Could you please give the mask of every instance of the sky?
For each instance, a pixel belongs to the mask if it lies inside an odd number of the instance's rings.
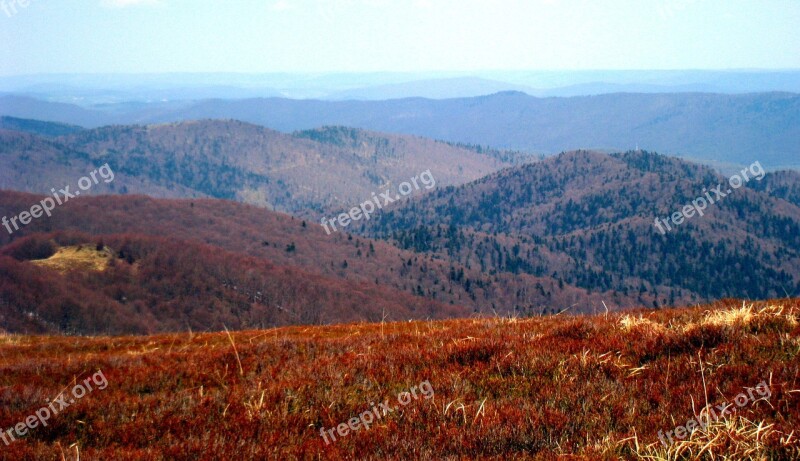
[[[0,76],[59,73],[138,73],[205,72],[269,73],[476,71],[487,70],[698,69],[799,69],[800,61],[800,0],[288,0],[0,0]]]

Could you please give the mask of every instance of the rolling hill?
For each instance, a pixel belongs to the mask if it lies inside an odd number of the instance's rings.
[[[318,221],[323,214],[350,208],[370,198],[372,192],[382,192],[429,170],[439,186],[464,183],[516,162],[523,154],[433,141],[412,136],[384,134],[342,127],[327,127],[288,134],[237,121],[199,121],[151,126],[112,126],[78,132],[48,140],[28,133],[0,130],[0,188],[47,194],[53,186],[63,186],[64,178],[78,178],[107,162],[115,173],[115,181],[96,191],[100,193],[141,193],[159,197],[209,197],[230,199],[305,216]]]
[[[490,273],[522,273],[551,277],[588,290],[612,291],[639,298],[641,304],[664,306],[731,297],[761,299],[800,293],[800,209],[796,202],[799,176],[793,172],[762,174],[763,185],[751,172],[752,181],[709,206],[702,217],[696,215],[662,235],[655,225],[655,217],[666,218],[718,184],[728,185],[727,180],[708,168],[647,152],[631,152],[609,155],[587,151],[564,153],[537,163],[504,170],[463,186],[445,188],[406,204],[356,228],[373,237],[390,238],[401,247],[448,258]]]
[[[188,325],[197,330],[219,330],[223,322],[230,328],[251,328],[270,325],[389,320],[480,314],[536,315],[564,310],[587,312],[602,310],[603,299],[615,308],[634,307],[635,299],[577,288],[548,277],[538,277],[528,274],[491,274],[441,258],[399,249],[388,243],[341,232],[327,235],[321,226],[294,217],[230,201],[206,199],[170,200],[127,195],[123,196],[79,197],[54,210],[50,218],[37,219],[12,234],[0,231],[0,254],[7,255],[3,260],[5,288],[0,299],[4,320],[0,327],[13,332],[37,331],[87,333],[107,332],[91,314],[97,310],[119,310],[121,319],[138,317],[131,312],[141,312],[143,318],[130,324],[110,323],[109,331],[134,333],[185,330]],[[39,202],[41,196],[0,190],[0,216],[14,216]],[[99,257],[84,258],[86,248],[98,248],[99,255],[112,254],[117,264],[112,272],[87,270]],[[75,271],[59,271],[64,255],[78,255],[70,263]],[[214,310],[197,312],[197,303],[217,306]],[[47,322],[18,322],[39,316]],[[136,261],[143,261],[149,270],[137,270]],[[253,294],[261,291],[266,298],[257,301]],[[268,301],[267,292],[274,296],[283,301]],[[274,312],[280,305],[291,312]],[[132,302],[121,303],[123,296]]]
[[[179,250],[185,247],[198,254],[220,252],[238,272],[236,286],[244,285],[244,266],[262,267],[257,273],[270,275],[273,266],[301,271],[301,287],[317,276],[336,293],[340,283],[375,287],[377,300],[393,300],[394,293],[439,307],[354,310],[353,306],[299,301],[294,308],[303,315],[243,317],[240,311],[226,322],[233,328],[270,323],[326,323],[347,320],[374,320],[388,314],[392,319],[447,315],[442,306],[456,306],[459,312],[534,315],[626,309],[643,305],[658,307],[690,304],[727,297],[762,299],[800,292],[799,216],[796,172],[767,173],[673,231],[660,236],[654,225],[655,218],[667,216],[724,179],[708,168],[646,152],[607,154],[579,151],[499,171],[465,185],[440,187],[345,229],[367,238],[341,231],[329,234],[316,222],[230,201],[200,198],[163,200],[128,194],[72,199],[46,219],[38,219],[11,235],[0,231],[0,245],[12,248],[26,239],[53,241],[68,254],[77,246],[90,246],[102,241],[125,242],[124,235],[141,242],[137,244],[178,259],[189,257]],[[85,175],[81,165],[94,163],[86,152],[57,150],[50,141],[28,134],[3,132],[42,156],[49,145],[63,170]],[[60,262],[34,263],[25,259],[11,265],[31,277],[67,279],[52,286],[75,283],[73,275],[52,271]],[[359,143],[346,144],[341,135],[354,132],[340,128],[296,133],[289,138],[324,145],[342,144],[354,152]],[[42,199],[36,195],[0,191],[0,215],[14,217]],[[174,183],[171,175],[135,175],[141,188],[153,183],[173,194],[198,192]],[[173,303],[168,294],[151,287],[149,277],[134,280],[146,288],[149,306]],[[154,318],[130,331],[172,331],[178,326],[172,318]],[[133,128],[129,137],[112,137],[125,152],[135,152],[147,128]],[[91,152],[107,152],[100,130],[92,135]],[[60,245],[54,232],[79,233],[85,237]],[[66,324],[63,331],[93,332],[92,326]],[[10,292],[24,292],[36,283],[17,283]],[[188,283],[183,292],[195,292],[207,282]],[[33,312],[15,301],[10,312]],[[192,296],[179,295],[174,302],[193,304]],[[205,321],[206,328],[218,328],[222,320]],[[107,245],[111,254],[119,255],[119,244]],[[15,161],[34,166],[36,162],[19,156]],[[91,312],[91,306],[80,303],[79,313]],[[226,123],[202,122],[214,127],[228,128]],[[193,130],[192,124],[182,124],[180,130]],[[223,279],[202,275],[222,285]],[[222,305],[233,302],[219,294]],[[126,183],[117,179],[112,184],[119,188]],[[94,296],[72,297],[89,302]],[[193,282],[192,272],[181,275]],[[122,180],[126,170],[117,165]],[[178,139],[196,139],[181,133]],[[260,291],[256,282],[249,291]],[[262,128],[245,125],[259,133]]]
[[[789,93],[754,93],[733,95],[700,93],[649,94],[621,93],[590,96],[536,98],[520,92],[504,92],[488,96],[439,100],[412,98],[383,101],[327,101],[272,98],[233,100],[207,100],[172,103],[96,108],[84,108],[14,96],[0,97],[0,114],[95,127],[108,124],[161,123],[198,119],[236,119],[288,132],[328,125],[342,125],[383,132],[411,134],[436,139],[551,154],[578,148],[613,150],[626,150],[638,145],[660,152],[694,159],[705,163],[720,162],[749,165],[755,152],[768,170],[800,167],[800,95]]]
[[[12,117],[2,116],[0,119],[0,130],[6,130],[24,132],[30,133],[46,137],[55,137],[75,133],[84,129],[79,126],[34,120],[20,119]]]
[[[227,328],[236,329],[263,328],[281,325],[378,320],[384,315],[394,318],[429,318],[463,316],[469,313],[467,308],[445,305],[364,282],[360,283],[316,275],[295,268],[277,266],[264,259],[226,252],[217,247],[190,242],[126,234],[94,236],[73,232],[36,235],[18,240],[0,251],[0,327],[5,331],[31,334],[35,333],[97,335],[141,334],[184,330],[217,331]]]

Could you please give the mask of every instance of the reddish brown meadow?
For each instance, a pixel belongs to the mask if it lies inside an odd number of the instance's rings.
[[[82,460],[355,459],[689,459],[800,459],[800,299],[752,304],[729,300],[698,308],[618,313],[589,317],[498,318],[287,328],[258,331],[123,337],[0,336],[0,426],[6,430],[35,412],[66,388],[102,369],[109,387],[96,390],[10,445],[0,444],[0,458],[11,460]],[[762,381],[767,381],[772,397],[755,401],[666,448],[656,435],[686,422],[706,406],[726,402]],[[331,428],[426,380],[433,386],[434,398],[420,398],[375,422],[326,446],[319,429]]]

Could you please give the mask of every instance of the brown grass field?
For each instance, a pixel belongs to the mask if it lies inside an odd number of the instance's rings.
[[[171,334],[135,337],[100,337],[0,336],[0,427],[6,431],[100,369],[109,385],[91,392],[11,444],[0,443],[0,459],[11,460],[423,459],[740,459],[789,460],[800,458],[800,299],[749,304],[731,300],[694,308],[628,312],[586,317],[489,318],[284,328],[264,331]],[[770,398],[756,398],[666,448],[659,441],[658,431],[668,432],[708,408],[729,402],[764,381],[769,386]],[[336,428],[388,399],[397,410],[376,418],[369,429],[360,427],[326,445],[319,430]],[[398,394],[428,380],[434,392],[432,399],[418,396],[405,405],[396,405]]]
[[[78,245],[58,248],[55,254],[45,259],[31,261],[36,265],[50,268],[62,273],[67,273],[73,271],[101,271],[106,269],[115,256],[107,247],[100,250],[96,249],[94,245]]]

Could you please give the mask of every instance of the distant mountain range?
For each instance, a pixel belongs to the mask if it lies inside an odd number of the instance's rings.
[[[800,293],[800,174],[793,171],[766,173],[663,236],[653,225],[726,179],[710,168],[644,151],[608,154],[592,151],[573,151],[540,160],[515,152],[335,126],[285,133],[238,121],[204,121],[82,129],[53,123],[5,118],[0,124],[0,216],[15,216],[39,201],[41,197],[11,190],[49,194],[108,162],[116,178],[87,192],[120,196],[80,197],[11,234],[0,229],[0,327],[9,331],[76,332],[146,332],[182,329],[218,329],[222,324],[243,328],[280,324],[378,320],[388,311],[394,319],[459,316],[475,313],[534,315],[649,306],[685,305],[724,297],[771,298]],[[429,169],[437,184],[330,235],[319,225],[321,216],[332,217]],[[110,271],[86,270],[87,261],[110,257],[116,261]],[[97,315],[102,306],[110,306],[119,323]],[[288,300],[284,293],[310,286],[320,287]],[[287,215],[235,202],[244,202],[295,214]],[[164,201],[131,193],[170,198]],[[46,300],[69,299],[66,304]]]
[[[308,217],[318,222],[322,215],[350,208],[370,198],[372,193],[380,193],[428,170],[438,186],[461,184],[530,158],[522,154],[468,146],[458,146],[407,135],[383,134],[342,127],[331,127],[286,134],[251,124],[233,121],[205,121],[147,126],[115,126],[77,131],[68,126],[5,118],[0,122],[0,188],[39,193],[47,193],[68,178],[77,179],[106,162],[116,174],[115,180],[97,193],[141,193],[158,197],[211,197],[235,200]],[[52,134],[60,131],[72,133],[48,139],[30,132]],[[28,132],[2,130],[2,126],[24,129]]]
[[[706,163],[746,165],[758,160],[768,169],[800,168],[800,94],[768,93],[733,95],[686,93],[682,94],[614,94],[565,98],[538,98],[518,92],[506,92],[488,96],[444,100],[406,99],[383,101],[333,101],[279,99],[212,100],[145,104],[124,103],[91,108],[11,96],[0,98],[0,114],[92,127],[111,124],[166,123],[198,119],[237,119],[285,132],[312,129],[325,125],[350,126],[374,131],[409,134],[448,141],[550,154],[578,148],[618,151],[640,147]]]
[[[4,130],[17,131],[26,133],[30,133],[51,138],[83,131],[84,128],[74,125],[72,125],[34,120],[21,119],[5,116],[0,116],[0,130]]]
[[[287,73],[267,74],[185,73],[169,74],[72,74],[0,76],[0,93],[29,96],[50,101],[74,103],[85,106],[125,102],[146,102],[277,97],[301,99],[341,100],[345,99],[376,100],[422,97],[440,99],[482,96],[505,91],[522,91],[533,96],[544,97],[584,96],[623,92],[654,93],[703,92],[709,93],[738,94],[761,92],[800,92],[800,70],[586,70],[580,71],[490,71],[468,72],[396,72],[297,74]]]

